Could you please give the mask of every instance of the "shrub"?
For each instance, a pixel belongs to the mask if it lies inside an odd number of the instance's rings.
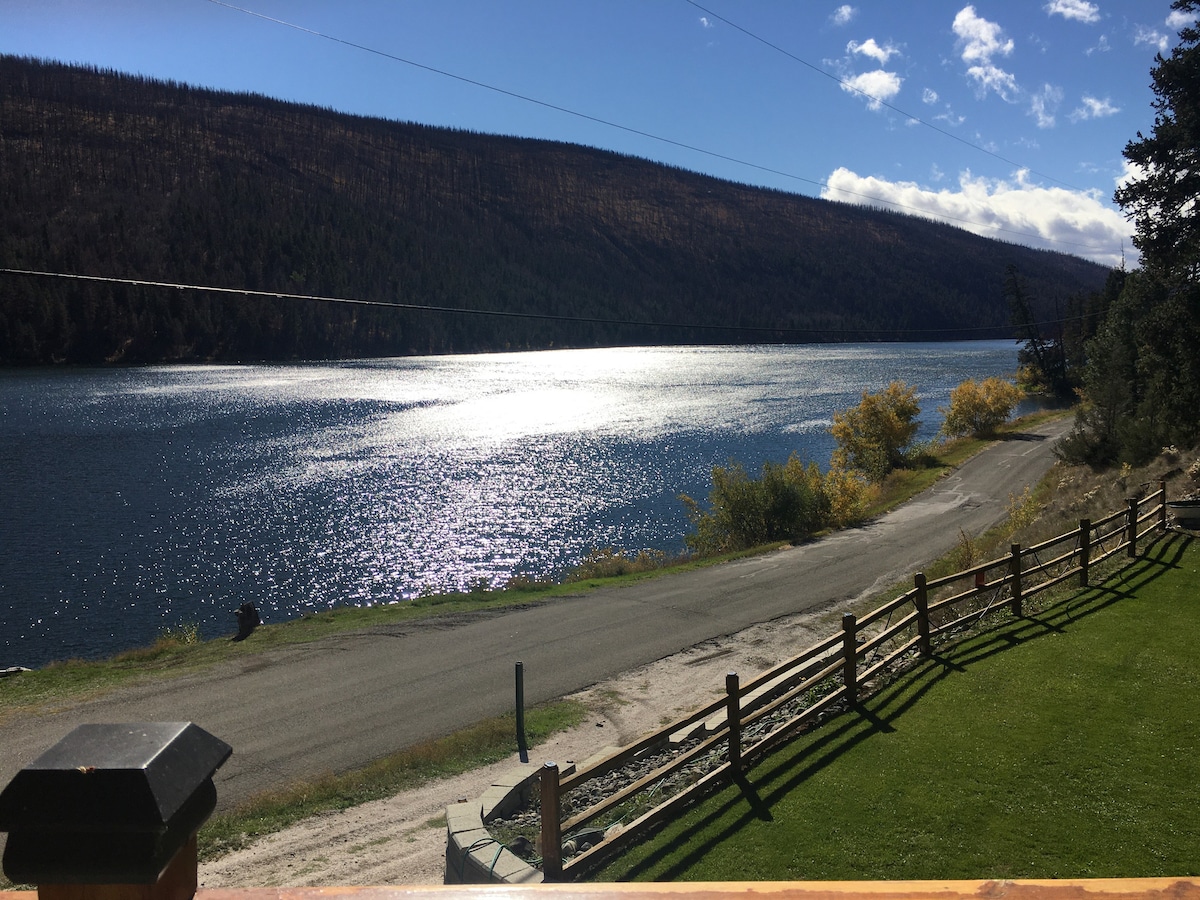
[[[881,481],[888,473],[904,464],[904,451],[917,432],[919,407],[916,401],[916,388],[895,380],[882,392],[874,394],[864,391],[860,405],[834,414],[831,432],[838,444],[832,460],[835,469],[859,469],[873,482]]]
[[[664,568],[668,562],[665,552],[654,550],[642,550],[634,554],[609,547],[593,549],[588,555],[567,574],[565,580],[571,582],[599,578],[607,578],[656,570]]]
[[[695,531],[687,536],[688,548],[699,555],[714,555],[778,541],[799,541],[831,525],[842,525],[861,520],[866,504],[867,482],[857,473],[835,468],[824,476],[815,463],[805,463],[794,453],[785,464],[764,463],[760,478],[751,478],[739,463],[713,468],[713,484],[707,512],[693,498],[682,496]]]
[[[945,418],[941,431],[948,437],[970,436],[985,437],[992,435],[998,426],[1007,421],[1023,394],[1015,384],[997,377],[990,377],[978,382],[969,378],[951,391],[949,407],[938,408]]]

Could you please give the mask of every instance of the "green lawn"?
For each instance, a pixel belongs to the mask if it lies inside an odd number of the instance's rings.
[[[860,710],[836,717],[751,769],[748,785],[722,790],[596,876],[596,880],[814,880],[1188,876],[1200,873],[1200,681],[1200,547],[1189,536],[1173,535],[1153,546],[1146,557],[1099,588],[1078,592],[1022,620],[1007,619],[939,654],[865,702]]]

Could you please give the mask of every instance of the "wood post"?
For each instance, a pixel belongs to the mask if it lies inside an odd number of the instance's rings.
[[[1090,519],[1085,518],[1080,520],[1079,530],[1080,534],[1080,579],[1079,583],[1081,587],[1087,587],[1089,583],[1090,549],[1091,545],[1091,524]]]
[[[188,841],[172,859],[156,881],[151,884],[41,884],[37,886],[37,900],[193,900],[198,884],[197,839],[193,834]]]
[[[927,580],[924,573],[915,573],[914,578],[914,605],[916,609],[919,640],[919,651],[921,655],[928,657],[931,653],[930,624],[928,609],[928,597]]]
[[[1127,556],[1131,559],[1135,559],[1137,555],[1137,522],[1139,501],[1135,498],[1127,498],[1128,511],[1127,532]]]
[[[1159,487],[1160,500],[1159,513],[1159,525],[1161,530],[1165,531],[1167,527],[1167,505],[1166,480],[1159,480]]]
[[[857,625],[856,616],[852,613],[843,613],[843,627],[844,680],[847,700],[851,706],[857,705],[857,677],[856,668],[857,646]]]
[[[540,778],[541,810],[541,848],[544,880],[548,882],[560,880],[562,875],[561,834],[561,806],[559,786],[559,770],[555,762],[546,762],[543,766]]]
[[[526,765],[529,761],[528,748],[525,726],[524,681],[523,662],[519,661],[515,663],[515,699],[516,735],[520,762]]]
[[[1020,543],[1013,543],[1011,547],[1011,609],[1013,615],[1019,617],[1023,615],[1022,557],[1022,549]]]
[[[739,675],[735,672],[728,672],[726,678],[727,704],[727,716],[729,732],[728,741],[728,759],[731,769],[731,773],[736,776],[741,772],[741,720]]]

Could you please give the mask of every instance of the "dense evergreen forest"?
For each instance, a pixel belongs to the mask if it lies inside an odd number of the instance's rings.
[[[1035,315],[1053,320],[1080,294],[1101,289],[1108,271],[1083,259],[990,240],[919,218],[741,185],[587,147],[464,132],[353,116],[252,95],[219,92],[61,64],[0,55],[0,267],[403,304],[399,309],[0,273],[0,364],[331,358],[597,345],[1009,337],[1005,278],[1010,266],[1018,270]]]

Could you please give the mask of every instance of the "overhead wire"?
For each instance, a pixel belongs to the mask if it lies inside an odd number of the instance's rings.
[[[0,267],[0,274],[69,280],[139,287],[146,287],[241,296],[255,298],[305,301],[395,309],[417,312],[482,316],[495,318],[528,319],[577,324],[594,324],[625,327],[662,328],[702,331],[757,333],[796,336],[841,337],[926,335],[1013,332],[1015,325],[971,326],[948,328],[896,329],[879,328],[841,329],[695,323],[611,318],[420,304],[382,300],[226,287],[175,282]],[[1074,316],[1028,324],[1039,328],[1079,321],[1093,314]]]
[[[885,99],[866,91],[842,77],[802,58],[771,41],[693,0],[683,1],[732,28],[809,69],[837,83],[842,87],[898,114],[913,122],[1004,163],[1029,172],[1039,177],[1056,183],[1075,191],[1084,192],[1082,188],[1048,174],[1040,172],[938,126],[896,106]]]
[[[222,0],[207,0],[212,4],[325,40],[547,109],[715,159],[897,209],[928,219],[958,223],[987,230],[992,233],[1037,240],[1045,243],[1081,248],[1100,249],[1099,244],[1066,240],[1047,236],[1038,233],[1005,228],[994,224],[945,213],[934,214],[923,208],[892,199],[832,185],[827,181],[811,178],[732,156],[616,122],[462,75],[354,41],[324,32]],[[765,41],[770,46],[828,77],[838,80],[835,76]],[[763,40],[714,13],[709,13],[758,40]],[[921,120],[887,104],[895,111],[917,121]],[[970,142],[964,142],[984,152],[991,152]],[[993,154],[1010,165],[1020,165]],[[694,3],[697,9],[708,10]]]

